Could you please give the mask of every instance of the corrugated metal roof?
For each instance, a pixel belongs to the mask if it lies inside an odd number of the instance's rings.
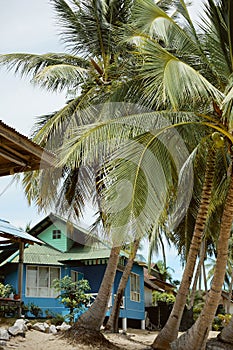
[[[7,221],[3,220],[0,219],[0,240],[1,242],[1,237],[3,237],[2,242],[3,244],[5,238],[8,238],[13,241],[17,241],[21,240],[25,242],[41,244],[43,244],[44,243],[40,240],[27,233],[20,229],[12,225]]]
[[[30,244],[24,251],[24,263],[28,264],[51,265],[61,265],[67,262],[71,262],[88,260],[107,259],[109,258],[111,250],[107,248],[103,249],[87,247],[82,248],[78,247],[74,247],[68,252],[62,252],[47,245],[40,246],[36,245],[32,246]],[[18,255],[14,254],[1,265],[3,265],[9,262],[18,263]],[[120,255],[124,255],[123,253]]]
[[[67,261],[79,261],[93,259],[105,259],[109,258],[110,254],[110,249],[104,248],[106,249],[97,249],[89,248],[89,250],[86,246],[84,249],[74,249],[74,248],[68,252],[64,253],[63,254],[61,259],[59,260],[64,262]]]
[[[24,263],[28,264],[49,265],[61,265],[63,264],[58,261],[62,259],[64,253],[61,252],[47,245],[40,246],[36,245],[31,245],[24,249]],[[18,263],[19,257],[17,253],[17,257],[15,254],[4,263],[10,262],[14,263]]]

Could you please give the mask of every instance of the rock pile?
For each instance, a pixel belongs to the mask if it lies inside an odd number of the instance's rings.
[[[26,331],[31,330],[36,330],[42,332],[48,333],[57,334],[58,331],[65,331],[72,327],[64,322],[63,321],[62,325],[58,326],[53,325],[46,322],[38,322],[34,324],[32,324],[26,319],[17,319],[14,324],[14,325],[8,328],[8,329],[0,327],[0,350],[4,349],[4,345],[5,347],[10,339],[10,337],[15,336],[20,336],[25,337],[26,333]]]

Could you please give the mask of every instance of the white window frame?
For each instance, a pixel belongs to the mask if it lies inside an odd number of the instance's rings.
[[[71,271],[70,275],[73,282],[78,282],[80,279],[79,280],[79,275],[83,276],[82,277],[81,280],[82,278],[83,280],[84,274],[75,270],[71,270]]]
[[[58,277],[60,280],[61,273],[61,269],[62,268],[53,266],[33,265],[27,265],[26,268],[26,284],[25,293],[26,297],[48,298],[56,298],[59,294],[58,292],[54,290],[51,286],[52,285],[51,274],[52,269],[56,269],[58,273]],[[42,268],[43,269],[47,268],[47,286],[43,286],[40,282],[40,272],[42,272]],[[33,269],[36,273],[32,277],[30,280],[29,273],[30,268],[31,270]],[[34,279],[33,284],[32,281],[33,277]]]
[[[135,273],[131,273],[130,276],[130,300],[135,302],[139,302],[141,301],[140,288],[140,275],[139,275]]]
[[[112,293],[111,293],[108,303],[108,308],[111,308],[113,306],[112,297]],[[123,309],[125,308],[125,296],[123,296],[121,301],[120,308]],[[115,300],[115,298],[117,294],[114,294],[113,296],[114,298],[114,302]]]

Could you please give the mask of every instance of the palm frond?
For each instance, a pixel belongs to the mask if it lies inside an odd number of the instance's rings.
[[[158,6],[154,1],[150,0],[141,0],[137,2],[134,8],[132,20],[132,28],[134,28],[135,32],[139,33],[143,36],[143,33],[156,40],[160,45],[166,49],[171,52],[176,52],[179,56],[182,52],[182,55],[187,55],[192,53],[193,58],[196,54],[200,54],[200,50],[199,46],[194,39],[194,36],[188,35],[187,31],[182,28],[175,20]],[[180,3],[179,5],[181,8],[186,9],[186,18],[188,14],[185,4],[184,3],[182,7]]]
[[[58,198],[55,204],[56,211],[61,215],[68,215],[69,218],[80,219],[84,214],[86,203],[90,202],[93,195],[94,189],[94,175],[92,169],[89,167],[80,166],[80,167],[75,169],[71,169],[65,168],[63,174],[63,181],[62,186],[58,194]]]
[[[124,240],[127,235],[134,237],[141,237],[153,227],[153,233],[157,232],[157,229],[166,222],[168,215],[173,213],[170,209],[172,201],[175,201],[177,197],[176,189],[179,176],[183,171],[178,163],[176,146],[180,149],[178,139],[174,136],[170,138],[167,134],[165,139],[159,137],[160,133],[154,134],[146,133],[128,142],[115,153],[111,158],[110,164],[106,166],[107,176],[103,193],[104,206],[112,235],[122,235],[121,239]],[[183,158],[188,155],[181,152]],[[174,155],[173,150],[176,154],[176,160]]]
[[[67,90],[72,89],[78,89],[78,86],[82,84],[85,80],[88,74],[88,70],[84,68],[65,64],[58,64],[54,66],[49,66],[45,68],[39,73],[34,77],[33,82],[47,89],[47,90],[56,91],[60,92],[65,89]]]
[[[129,114],[125,115],[127,104],[120,104],[113,103],[109,108],[109,103],[104,109],[102,105],[98,115],[98,108],[94,108],[95,117],[98,122],[81,126],[81,127],[68,130],[66,139],[64,136],[64,143],[62,147],[59,151],[60,157],[59,166],[67,164],[71,167],[73,162],[80,163],[77,155],[82,154],[82,160],[84,164],[96,163],[100,164],[106,160],[110,154],[123,145],[128,140],[146,132],[150,129],[152,133],[159,131],[162,133],[166,128],[170,129],[174,128],[173,124],[181,125],[185,124],[190,125],[195,124],[197,128],[204,128],[203,124],[199,124],[200,119],[194,114],[187,112],[173,113],[175,112],[158,111],[149,113],[141,112],[141,106],[134,115],[135,110],[135,106],[129,105]],[[92,109],[97,106],[91,106]],[[95,144],[98,139],[98,145]],[[90,111],[91,115],[94,113]]]
[[[87,113],[85,112],[89,105],[91,93],[93,88],[91,86],[90,90],[87,90],[85,94],[77,97],[67,103],[67,105],[60,110],[54,113],[44,116],[40,117],[37,123],[35,124],[33,134],[34,135],[33,140],[37,143],[46,148],[53,151],[58,149],[62,145],[64,137],[66,137],[69,129],[87,124],[93,122],[94,118],[93,114]]]
[[[33,77],[40,73],[46,67],[58,65],[62,64],[66,64],[70,66],[78,67],[82,67],[84,69],[88,67],[89,63],[84,59],[80,57],[73,56],[68,54],[50,53],[38,55],[39,54],[17,53],[12,54],[6,54],[0,55],[0,65],[5,66],[10,70],[12,70],[16,73],[20,73],[22,77],[30,75]]]
[[[209,104],[210,99],[215,100],[220,104],[223,98],[223,94],[216,88],[203,76],[197,71],[164,49],[154,41],[146,39],[143,46],[140,50],[144,57],[144,65],[139,70],[139,77],[144,80],[144,91],[142,99],[149,99],[153,105],[159,104],[170,105],[176,110],[178,110],[188,106],[192,109],[197,106]]]
[[[228,66],[229,72],[232,72],[232,39],[233,41],[232,34],[232,24],[230,19],[228,22],[227,18],[232,18],[228,16],[231,15],[232,9],[232,5],[230,0],[224,1],[220,1],[217,5],[214,0],[208,0],[205,9],[205,11],[209,20],[209,25],[211,32],[214,28],[214,34],[217,36],[219,44],[218,46],[221,50],[225,58],[225,62],[227,62]]]
[[[62,40],[73,53],[81,53],[87,56],[91,51],[94,57],[101,57],[105,60],[107,55],[109,55],[116,50],[116,36],[114,36],[113,29],[123,23],[125,23],[130,15],[133,1],[126,0],[118,2],[114,1],[109,2],[107,1],[94,0],[80,1],[71,0],[71,7],[66,0],[53,0],[53,5],[59,20],[60,28],[62,28],[61,33]]]

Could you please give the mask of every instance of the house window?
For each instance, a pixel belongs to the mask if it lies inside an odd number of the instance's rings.
[[[74,270],[71,270],[71,278],[73,282],[76,282],[82,279],[83,279],[84,275],[83,273],[78,272]]]
[[[133,301],[140,302],[140,276],[136,274],[132,273],[130,275],[130,299]]]
[[[53,298],[58,296],[58,292],[55,291],[52,287],[52,283],[54,279],[59,278],[60,278],[60,268],[55,267],[37,266],[27,266],[26,275],[26,296],[29,297],[49,297]]]
[[[61,230],[53,230],[52,234],[52,238],[55,239],[61,239]]]

